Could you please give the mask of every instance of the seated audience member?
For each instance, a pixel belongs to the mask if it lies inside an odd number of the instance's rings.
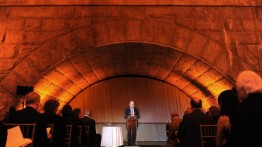
[[[26,108],[23,109],[15,112],[9,117],[8,118],[7,122],[10,123],[36,123],[36,127],[35,134],[33,142],[33,146],[38,147],[45,147],[50,146],[50,143],[47,137],[46,126],[46,125],[43,120],[43,115],[37,111],[40,105],[40,96],[38,93],[34,92],[30,92],[25,96],[26,104]]]
[[[96,124],[95,120],[90,117],[91,116],[91,112],[89,111],[87,111],[82,119],[82,124],[84,125],[88,125],[89,127],[89,140],[84,140],[83,138],[83,144],[84,144],[91,147],[100,147],[101,141],[101,135],[96,133]]]
[[[237,96],[235,92],[231,90],[226,90],[219,94],[218,99],[218,103],[220,107],[220,113],[221,115],[218,120],[217,125],[217,132],[216,143],[217,147],[228,147],[232,146],[233,147],[232,142],[232,141],[234,137],[233,131],[230,131],[235,129],[236,121],[236,115],[237,109],[239,104]]]
[[[79,108],[75,108],[74,110],[73,108],[72,114],[73,112],[73,117],[75,121],[75,125],[78,126],[82,126],[83,127],[82,121],[80,117],[81,109]],[[76,132],[78,135],[80,132],[82,136],[84,134],[82,134],[84,130],[81,130],[81,133],[80,131],[78,128]],[[83,144],[82,143],[81,141],[79,145]]]
[[[200,131],[200,124],[211,124],[212,122],[211,118],[203,112],[202,107],[202,103],[201,99],[196,98],[192,98],[190,102],[191,108],[192,108],[192,112],[183,116],[182,120],[180,124],[177,136],[183,147],[199,147],[201,146]]]
[[[4,105],[0,104],[0,147],[5,147],[7,136],[7,129],[4,125],[3,123],[5,119],[7,112],[7,111]]]
[[[52,137],[51,135],[52,141],[51,145],[54,147],[63,147],[65,146],[65,142],[66,128],[65,124],[61,116],[57,115],[56,113],[59,106],[60,105],[58,101],[53,99],[49,99],[51,100],[46,101],[44,105],[44,111],[45,111],[43,115],[44,116],[44,120],[46,123],[47,124],[53,124]]]
[[[62,116],[63,120],[66,125],[72,125],[71,141],[71,146],[74,147],[78,147],[79,145],[77,139],[77,121],[73,115],[73,111],[71,106],[69,105],[65,105],[62,109]]]
[[[73,111],[71,106],[69,105],[65,105],[62,109],[61,115],[63,119],[66,124],[72,124],[74,120],[73,115]]]
[[[82,125],[82,122],[80,117],[81,109],[79,108],[75,108],[72,113],[73,113],[73,116],[76,121],[77,125]]]
[[[254,72],[252,71],[242,71],[238,76],[236,82],[236,88],[238,96],[240,102],[239,106],[238,117],[237,123],[238,123],[236,130],[242,130],[238,132],[237,131],[238,136],[237,141],[238,144],[235,146],[244,147],[255,147],[262,146],[261,136],[262,130],[262,96],[262,80],[260,76]]]
[[[179,127],[179,125],[181,121],[181,120],[176,112],[172,112],[171,115],[171,119],[170,117],[169,121],[166,126],[166,130],[168,138],[167,141],[168,143],[174,145],[172,146],[177,146],[178,144],[177,136],[177,132]]]
[[[220,111],[218,107],[214,106],[211,106],[209,109],[207,114],[211,117],[212,121],[212,124],[217,124],[218,119],[220,115]]]

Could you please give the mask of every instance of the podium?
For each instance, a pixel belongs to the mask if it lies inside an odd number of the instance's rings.
[[[127,121],[126,125],[127,129],[127,133],[128,145],[132,145],[132,146],[136,145],[136,137],[138,122],[138,120],[136,116],[129,116],[128,118],[127,116]]]
[[[127,128],[137,128],[138,124],[138,121],[136,116],[129,116],[127,119]]]

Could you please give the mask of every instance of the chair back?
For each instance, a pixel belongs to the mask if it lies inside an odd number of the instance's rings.
[[[84,132],[82,133],[88,136],[89,134],[89,125],[83,125],[82,131]]]
[[[89,135],[89,125],[83,125],[82,128],[82,133],[81,144],[83,145],[87,145],[89,142],[89,138],[90,140]]]
[[[82,125],[78,125],[77,128],[77,134],[76,138],[79,145],[81,145],[82,139]]]
[[[33,142],[34,140],[35,135],[36,123],[5,123],[4,125],[8,127],[6,128],[12,128],[16,126],[20,126],[20,128],[24,138],[28,138],[32,140]],[[33,144],[32,145],[33,147]]]
[[[72,129],[72,125],[66,125],[66,130],[65,143],[67,146],[71,146],[71,141]]]
[[[201,142],[201,146],[203,147],[210,146],[214,147],[212,146],[216,146],[216,137],[217,129],[217,125],[208,125],[200,124],[200,130]]]

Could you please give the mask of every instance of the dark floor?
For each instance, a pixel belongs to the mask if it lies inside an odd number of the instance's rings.
[[[163,147],[167,146],[167,143],[166,142],[156,141],[139,141],[141,142],[137,142],[136,145],[137,146],[132,146],[133,147]],[[125,145],[121,146],[122,147],[132,147],[130,146],[127,146],[127,142],[124,142]]]

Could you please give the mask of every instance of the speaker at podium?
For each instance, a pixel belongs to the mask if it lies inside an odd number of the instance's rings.
[[[139,109],[135,107],[134,102],[132,99],[129,104],[129,108],[128,106],[125,110],[125,114],[124,112],[125,116],[124,117],[126,120],[127,136],[127,142],[128,146],[135,146],[137,142],[136,143],[136,139],[138,124],[138,119],[140,118]]]

